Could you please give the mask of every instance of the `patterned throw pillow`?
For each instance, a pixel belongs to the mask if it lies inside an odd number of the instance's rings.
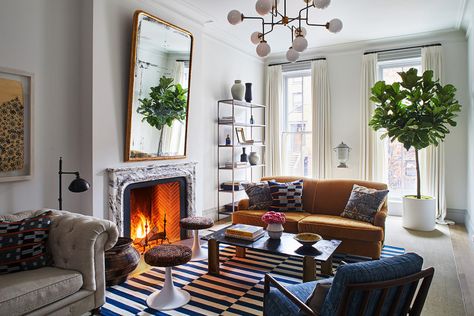
[[[299,212],[303,211],[302,204],[303,180],[297,180],[297,181],[286,183],[281,183],[273,181],[268,181],[272,198],[272,204],[269,210],[272,211],[281,212],[290,211]]]
[[[366,222],[374,223],[375,214],[379,211],[385,201],[388,194],[389,190],[377,190],[368,188],[354,184],[349,200],[341,216],[344,217]]]
[[[249,198],[249,209],[254,210],[268,210],[272,203],[272,198],[268,182],[261,182],[259,183],[248,183],[243,185],[247,194]]]
[[[47,212],[38,216],[25,219],[20,221],[12,222],[0,222],[0,275],[20,271],[36,269],[45,266],[47,258],[46,253],[46,243],[51,222],[51,213]]]

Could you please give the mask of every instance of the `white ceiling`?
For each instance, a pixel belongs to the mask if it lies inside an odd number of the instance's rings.
[[[308,34],[309,48],[313,48],[337,44],[386,38],[442,30],[459,29],[463,15],[466,0],[332,0],[330,6],[324,10],[313,8],[310,14],[311,23],[323,24],[336,17],[342,19],[345,28],[338,34],[329,33],[324,27],[308,27]],[[257,16],[255,9],[255,0],[198,0],[175,0],[174,3],[192,10],[194,16],[206,23],[206,27],[227,35],[227,39],[232,41],[233,45],[250,52],[256,49],[249,39],[251,33],[261,29],[261,25],[256,21],[246,20],[242,23],[235,26],[230,25],[227,21],[227,14],[231,9],[236,9],[248,16]],[[272,53],[276,53],[286,51],[290,45],[291,38],[290,30],[280,26],[267,36],[267,40],[272,48]],[[298,10],[304,6],[303,0],[287,0],[289,16],[296,16]]]

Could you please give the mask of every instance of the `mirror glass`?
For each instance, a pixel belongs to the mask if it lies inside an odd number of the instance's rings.
[[[189,94],[192,58],[193,37],[189,32],[144,12],[135,12],[131,59],[131,73],[129,95],[127,137],[125,161],[184,158],[186,154],[187,122],[189,103]]]

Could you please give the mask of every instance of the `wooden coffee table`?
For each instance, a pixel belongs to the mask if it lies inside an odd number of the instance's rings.
[[[312,247],[304,247],[294,239],[295,234],[289,233],[284,233],[280,239],[270,239],[267,234],[261,238],[253,242],[240,239],[225,237],[226,227],[214,233],[201,238],[208,241],[208,273],[214,275],[219,275],[220,271],[219,254],[219,244],[231,245],[236,247],[236,256],[244,258],[246,253],[246,249],[250,249],[273,254],[282,255],[294,256],[303,258],[303,282],[313,281],[316,280],[316,262],[320,262],[321,266],[321,273],[328,275],[333,275],[332,264],[332,256],[342,241],[338,240],[321,240]]]

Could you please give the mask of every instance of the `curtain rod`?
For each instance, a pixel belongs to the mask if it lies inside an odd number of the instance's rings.
[[[189,60],[183,59],[177,59],[176,62],[189,62]]]
[[[434,43],[436,44],[423,45],[406,47],[402,48],[387,49],[383,50],[373,51],[365,52],[364,55],[372,54],[377,53],[394,51],[410,49],[419,48],[431,47],[436,46],[442,46],[442,44],[440,43]]]
[[[326,58],[324,57],[320,58],[318,58],[303,60],[301,60],[294,62],[293,63],[299,63],[306,62],[321,60],[326,60]],[[293,64],[291,63],[293,62],[281,62],[283,63],[279,63],[269,64],[268,67],[273,66],[282,65],[291,64]]]

